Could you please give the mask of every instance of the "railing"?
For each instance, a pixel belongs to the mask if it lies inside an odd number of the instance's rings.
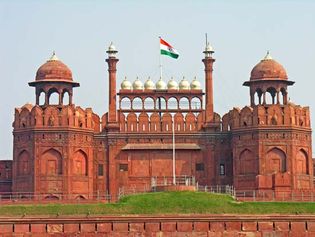
[[[37,194],[30,192],[0,192],[0,203],[23,203],[32,202],[36,201],[36,203],[55,202],[73,203],[96,202],[111,202],[112,198],[111,199],[111,195],[104,193],[98,192],[90,194],[90,193],[69,194],[47,193]]]
[[[276,201],[297,202],[301,202],[299,201],[308,202],[315,202],[315,192],[311,191],[304,190],[292,191],[276,191],[270,190],[264,191],[258,190],[260,191],[254,190],[249,190],[245,191],[237,191],[235,192],[235,196],[237,200],[246,201]]]
[[[151,187],[153,188],[159,186],[167,186],[174,185],[172,176],[163,176],[157,177],[159,176],[155,176],[151,178]],[[181,176],[176,176],[175,181],[175,185],[179,185],[192,186],[196,185],[196,181],[194,176],[188,176],[185,175]]]
[[[135,185],[126,187],[126,186],[119,188],[118,199],[122,198],[123,196],[136,194],[150,192],[156,192],[160,186],[173,186],[173,176],[162,176],[160,177],[156,176],[151,178],[151,184]],[[194,176],[188,176],[184,175],[182,176],[176,176],[175,183],[176,186],[195,186],[195,190],[200,192],[219,193],[230,195],[233,197],[235,196],[235,190],[233,186],[229,185],[225,185],[205,186],[199,185]]]
[[[224,185],[206,186],[202,186],[197,184],[196,186],[196,190],[200,192],[218,193],[230,195],[230,196],[235,197],[235,192],[236,192],[234,187],[230,185]]]

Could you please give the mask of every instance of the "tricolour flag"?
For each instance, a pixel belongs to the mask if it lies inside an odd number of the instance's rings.
[[[161,38],[160,39],[160,51],[162,55],[166,55],[171,57],[175,59],[177,59],[179,56],[179,54],[175,48],[174,48],[168,43]]]

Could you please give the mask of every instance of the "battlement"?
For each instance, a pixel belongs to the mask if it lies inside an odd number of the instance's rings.
[[[252,107],[248,106],[243,107],[242,109],[238,108],[234,108],[222,117],[222,130],[227,131],[246,128],[250,127],[277,126],[294,126],[302,128],[306,128],[310,129],[310,116],[309,107],[303,107],[290,103],[286,105],[280,105],[276,104],[272,105],[257,105]]]
[[[31,128],[41,128],[45,127],[46,129],[49,127],[53,128],[60,127],[67,127],[92,130],[96,133],[100,131],[100,120],[99,116],[94,113],[91,108],[83,109],[78,106],[71,105],[61,106],[63,107],[53,105],[45,107],[40,106],[36,105],[27,104],[22,107],[15,109],[15,118],[13,124],[14,129],[17,130]]]

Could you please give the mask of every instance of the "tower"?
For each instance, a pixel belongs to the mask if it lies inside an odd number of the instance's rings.
[[[244,82],[244,86],[250,87],[250,106],[245,106],[243,109],[235,108],[227,114],[223,116],[223,131],[230,131],[232,136],[232,143],[234,186],[238,190],[246,191],[249,190],[256,190],[258,196],[263,195],[268,198],[272,198],[273,194],[275,198],[289,198],[293,191],[295,193],[313,189],[313,183],[312,154],[311,143],[311,134],[309,108],[300,106],[288,101],[287,96],[288,96],[287,87],[295,83],[289,80],[286,71],[282,65],[272,58],[269,51],[266,56],[252,69],[249,81]]]
[[[17,192],[21,194],[36,195],[35,198],[44,199],[75,199],[79,198],[87,199],[92,197],[93,189],[93,158],[94,130],[100,123],[94,122],[100,119],[89,109],[84,110],[79,107],[74,105],[72,99],[74,87],[78,87],[79,83],[73,81],[71,70],[62,62],[58,58],[54,52],[52,57],[38,69],[35,81],[29,83],[30,86],[35,87],[36,105],[27,104],[20,108],[16,108],[13,133],[14,137],[13,172],[13,192]],[[65,97],[69,95],[69,101],[65,103]]]
[[[112,42],[106,52],[108,54],[108,58],[106,60],[107,64],[108,63],[109,83],[109,105],[108,118],[107,123],[108,129],[119,129],[117,114],[116,102],[117,98],[116,87],[116,71],[117,73],[116,65],[119,60],[115,57],[118,52]]]
[[[206,103],[206,107],[205,111],[206,115],[206,126],[213,122],[214,115],[213,102],[213,80],[212,76],[213,70],[213,64],[215,60],[212,56],[214,52],[213,48],[212,48],[208,42],[207,41],[206,46],[206,47],[204,51],[205,56],[203,60],[201,61],[204,63],[205,67],[205,79]]]

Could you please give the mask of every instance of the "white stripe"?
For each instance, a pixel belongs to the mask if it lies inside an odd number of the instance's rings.
[[[172,53],[177,54],[179,55],[178,51],[176,49],[171,47],[172,48],[165,46],[167,45],[161,44],[160,45],[160,49],[163,50],[161,49],[168,51]]]

